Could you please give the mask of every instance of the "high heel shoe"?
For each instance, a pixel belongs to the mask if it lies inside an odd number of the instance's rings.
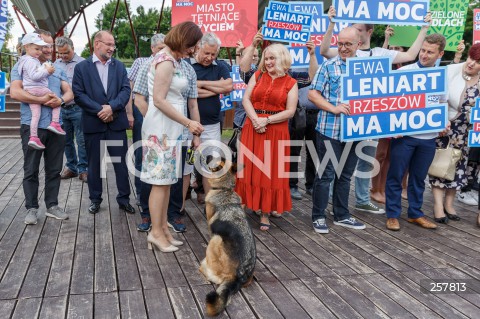
[[[445,215],[451,220],[456,221],[458,221],[462,219],[456,214],[451,214],[447,212],[445,208],[444,207],[444,211]]]
[[[173,239],[169,241],[171,245],[176,246],[182,246],[184,243],[183,242],[178,240]]]
[[[174,252],[178,250],[178,247],[171,245],[167,247],[162,247],[160,243],[157,239],[156,240],[150,232],[149,235],[147,237],[148,246],[147,246],[149,250],[152,250],[153,249],[152,245],[156,247],[158,249],[163,252]]]

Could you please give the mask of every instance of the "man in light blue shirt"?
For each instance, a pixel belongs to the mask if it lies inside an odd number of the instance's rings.
[[[21,107],[21,135],[24,158],[24,170],[23,187],[27,212],[25,219],[26,224],[37,224],[39,176],[40,161],[43,153],[45,165],[45,191],[44,199],[47,210],[46,216],[58,219],[67,219],[68,215],[58,206],[58,196],[60,184],[60,174],[63,164],[63,157],[65,142],[65,136],[56,134],[46,129],[52,120],[52,108],[63,106],[73,99],[73,94],[64,71],[57,69],[48,79],[48,87],[53,93],[38,97],[34,96],[23,90],[22,78],[18,72],[18,63],[11,71],[11,84],[10,93],[12,98],[22,102]],[[45,146],[45,150],[38,150],[28,147],[28,142],[30,135],[30,124],[32,116],[28,103],[35,103],[42,104],[40,118],[38,125],[38,136]],[[36,30],[45,42],[50,45],[42,47],[42,54],[39,58],[41,63],[51,60],[53,52],[53,39],[48,31]]]
[[[61,179],[67,179],[79,176],[79,179],[83,182],[87,182],[87,171],[88,161],[85,148],[85,144],[81,120],[82,114],[82,109],[71,100],[61,111],[63,124],[62,126],[66,133],[65,157],[67,161],[61,175]],[[60,58],[55,61],[54,66],[65,71],[67,76],[69,85],[71,86],[74,73],[75,66],[85,59],[75,54],[72,40],[66,37],[58,37],[55,41],[58,57]],[[74,139],[78,147],[75,148]]]

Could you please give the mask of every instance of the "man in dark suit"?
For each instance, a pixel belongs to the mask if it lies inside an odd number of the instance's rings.
[[[93,214],[98,212],[102,201],[101,158],[103,143],[100,142],[105,140],[109,154],[112,158],[118,191],[117,200],[120,209],[128,213],[135,213],[134,209],[129,202],[130,190],[127,166],[125,160],[127,149],[127,141],[126,130],[129,126],[125,107],[129,99],[131,91],[125,67],[122,63],[111,57],[116,47],[113,35],[108,31],[99,31],[94,38],[94,55],[76,65],[72,84],[75,97],[75,103],[82,108],[82,122],[88,161],[88,184],[91,203],[88,210]]]

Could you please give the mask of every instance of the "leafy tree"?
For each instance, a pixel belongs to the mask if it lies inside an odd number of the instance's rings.
[[[1,50],[2,53],[16,53],[17,52],[12,52],[7,48],[7,44],[13,37],[13,36],[10,32],[10,31],[14,24],[14,22],[13,18],[9,15],[7,18],[6,33],[4,41],[4,44]],[[2,70],[0,71],[7,70],[8,70],[10,65],[10,55],[4,54],[2,54],[1,59],[2,57]],[[13,63],[16,61],[12,61],[12,65],[13,67]]]
[[[155,32],[158,22],[161,13],[156,9],[150,8],[147,12],[143,6],[138,6],[135,14],[131,15],[133,27],[138,43],[140,56],[148,56],[151,54],[150,45],[150,38]],[[135,46],[125,6],[122,1],[119,5],[116,19],[113,30],[114,35],[117,48],[115,54],[116,58],[127,59],[136,58]],[[98,30],[109,30],[114,16],[117,0],[112,0],[103,6],[95,21],[95,24]],[[171,18],[171,8],[167,6],[164,10],[160,31],[165,34],[169,31]],[[88,44],[82,53],[83,58],[90,55]],[[103,21],[98,17],[103,13]]]

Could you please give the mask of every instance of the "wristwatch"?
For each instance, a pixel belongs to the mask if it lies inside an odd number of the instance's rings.
[[[66,104],[63,98],[61,96],[60,98],[61,102],[60,107],[64,108],[66,105]]]

